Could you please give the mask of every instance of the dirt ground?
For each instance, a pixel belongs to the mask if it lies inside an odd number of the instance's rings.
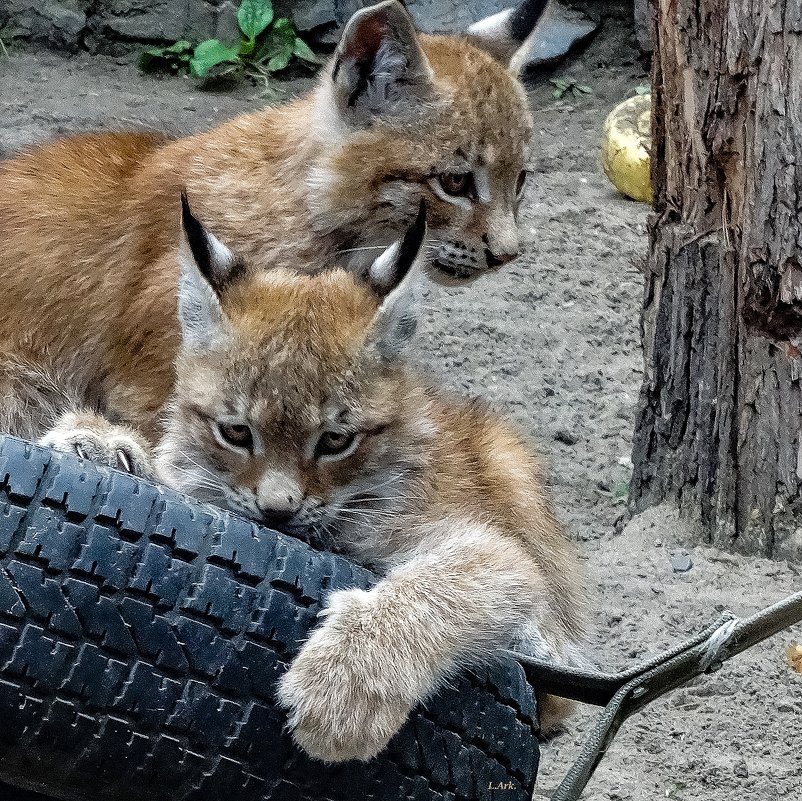
[[[531,178],[521,220],[525,255],[504,271],[469,288],[430,291],[419,357],[456,387],[485,396],[534,440],[548,465],[560,514],[578,541],[586,564],[592,623],[592,660],[612,669],[649,656],[706,626],[723,607],[745,616],[799,588],[799,571],[789,564],[730,555],[688,544],[693,567],[682,575],[673,573],[669,555],[688,536],[669,510],[652,510],[617,535],[613,524],[622,515],[630,472],[631,429],[642,373],[638,327],[642,282],[639,266],[646,253],[645,206],[624,199],[607,183],[599,165],[598,142],[605,113],[647,79],[634,54],[631,31],[622,20],[609,20],[593,44],[554,73],[575,76],[593,88],[593,94],[556,102],[544,75],[528,82],[536,124]],[[585,799],[616,801],[658,799],[765,801],[799,795],[802,769],[802,677],[787,666],[784,653],[792,638],[802,639],[799,628],[776,637],[728,664],[719,672],[671,695],[626,723],[586,791]],[[262,103],[251,86],[224,94],[201,93],[188,79],[155,79],[139,76],[130,59],[113,60],[12,49],[9,60],[0,59],[0,156],[55,135],[91,129],[160,129],[178,133],[201,129]],[[567,732],[544,746],[538,799],[550,797],[594,719],[594,710],[581,710]]]

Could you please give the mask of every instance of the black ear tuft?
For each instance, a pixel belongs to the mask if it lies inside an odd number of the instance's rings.
[[[379,297],[386,297],[402,283],[410,271],[419,255],[427,233],[425,200],[421,200],[416,219],[401,239],[385,251],[374,263],[369,273],[370,285]]]
[[[413,224],[402,239],[397,261],[398,265],[399,281],[408,273],[418,256],[427,233],[427,210],[425,200],[421,199],[417,216]]]
[[[485,50],[497,60],[509,67],[515,55],[522,45],[533,33],[547,8],[549,0],[521,0],[516,6],[485,18],[468,27],[468,34],[471,41]]]
[[[193,258],[200,272],[213,287],[217,289],[215,284],[216,278],[212,270],[212,251],[205,228],[191,212],[186,192],[182,191],[181,195],[182,215],[182,227]]]
[[[397,359],[414,334],[417,320],[416,287],[419,275],[412,269],[418,259],[426,234],[426,204],[421,201],[416,219],[401,240],[397,241],[375,260],[369,271],[369,280],[379,303],[372,327],[371,339],[382,359],[391,360]]]
[[[185,190],[181,195],[182,217],[182,227],[189,254],[203,277],[215,292],[219,295],[229,283],[244,272],[244,264],[232,252],[207,230],[201,222],[192,213]]]
[[[523,0],[513,10],[508,22],[509,28],[509,35],[516,42],[523,43],[533,30],[540,19],[548,4],[548,0]]]

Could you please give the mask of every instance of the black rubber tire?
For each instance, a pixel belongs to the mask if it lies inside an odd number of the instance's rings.
[[[284,718],[273,702],[274,684],[304,640],[327,593],[337,588],[371,586],[373,575],[345,559],[183,497],[156,485],[9,437],[0,440],[0,781],[54,798],[87,801],[347,801],[353,800],[530,801],[539,758],[534,694],[517,663],[509,660],[464,675],[415,713],[383,754],[370,762],[327,766],[303,756],[283,730]]]

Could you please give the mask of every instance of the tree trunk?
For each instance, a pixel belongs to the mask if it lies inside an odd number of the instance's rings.
[[[665,501],[677,504],[685,518],[696,522],[707,542],[753,553],[798,559],[802,554],[802,0],[655,0],[654,28],[652,177],[656,202],[649,221],[650,257],[642,323],[645,371],[636,423],[631,508],[636,512]]]

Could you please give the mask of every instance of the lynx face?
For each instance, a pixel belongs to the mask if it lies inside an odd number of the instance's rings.
[[[309,178],[316,217],[338,228],[348,219],[350,228],[369,232],[353,242],[351,263],[362,260],[365,249],[387,247],[413,220],[422,200],[428,205],[430,245],[427,255],[433,277],[470,278],[506,263],[518,255],[517,212],[526,179],[525,167],[532,123],[524,91],[506,63],[488,54],[492,40],[475,33],[472,38],[417,36],[407,14],[395,3],[384,3],[356,14],[346,29],[329,73],[318,88],[315,118],[320,137],[333,145],[324,159],[313,169]],[[526,21],[533,27],[544,3]],[[361,228],[354,220],[365,220]]]
[[[413,328],[408,317],[410,280],[405,281],[422,241],[425,227],[422,214],[410,236],[375,262],[369,287],[340,269],[313,276],[301,276],[278,269],[253,276],[231,278],[240,268],[231,254],[193,219],[185,206],[186,241],[183,250],[183,277],[178,299],[185,342],[179,358],[177,388],[169,411],[168,432],[160,447],[159,470],[167,482],[202,499],[221,504],[248,517],[292,531],[313,531],[328,547],[358,547],[359,532],[398,508],[413,492],[420,455],[432,433],[426,419],[426,399],[409,383],[397,356]]]

